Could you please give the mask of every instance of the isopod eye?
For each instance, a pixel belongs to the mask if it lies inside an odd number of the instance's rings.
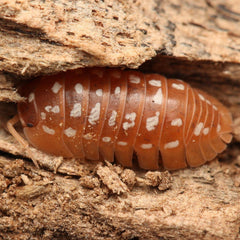
[[[29,128],[36,126],[38,123],[38,114],[36,106],[34,90],[34,85],[30,83],[30,84],[21,87],[19,91],[22,97],[23,96],[27,99],[23,102],[18,103],[18,116],[19,114],[20,121],[23,127],[31,127]]]

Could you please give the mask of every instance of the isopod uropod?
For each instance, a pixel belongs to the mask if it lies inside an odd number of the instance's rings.
[[[117,69],[94,68],[68,71],[51,76],[44,76],[31,81],[22,87],[21,93],[28,99],[18,104],[18,116],[22,124],[24,133],[29,143],[35,147],[49,154],[58,155],[68,158],[85,158],[91,160],[105,159],[111,162],[116,161],[126,167],[131,167],[133,154],[136,153],[139,166],[144,169],[157,169],[161,167],[171,170],[183,168],[188,166],[195,167],[213,159],[216,155],[224,150],[232,138],[231,129],[232,120],[230,112],[218,100],[199,90],[191,87],[183,81],[175,79],[167,79],[163,76],[158,74],[145,74],[135,71],[124,71]],[[20,141],[21,141],[11,127],[15,123],[14,122],[8,124],[10,132]]]

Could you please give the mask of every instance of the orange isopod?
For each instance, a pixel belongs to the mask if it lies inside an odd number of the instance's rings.
[[[158,74],[145,74],[135,71],[125,71],[117,69],[96,68],[67,71],[51,76],[44,76],[31,81],[22,87],[21,93],[28,99],[18,104],[18,116],[22,124],[24,133],[29,143],[38,149],[47,153],[68,158],[83,158],[91,160],[105,159],[110,162],[115,161],[126,167],[131,167],[134,151],[136,154],[139,168],[155,170],[161,167],[171,170],[199,166],[215,158],[217,154],[223,151],[232,138],[232,118],[230,112],[219,101],[200,90],[191,87],[183,81],[175,79],[167,79],[163,76]]]

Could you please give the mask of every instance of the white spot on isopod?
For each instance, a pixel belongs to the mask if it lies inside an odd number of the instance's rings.
[[[203,134],[206,135],[209,133],[209,128],[208,127],[203,129]]]
[[[217,107],[214,105],[213,104],[213,109],[217,111]]]
[[[158,104],[162,104],[163,97],[162,90],[160,87],[157,91],[158,92],[154,95],[153,99],[154,103]]]
[[[87,140],[93,139],[92,138],[93,136],[89,133],[87,134],[86,134],[82,137]]]
[[[134,112],[133,112],[129,114],[126,114],[125,119],[130,121],[130,123],[128,122],[124,122],[123,125],[123,129],[125,130],[129,130],[127,129],[131,128],[135,126],[136,113]]]
[[[161,81],[159,80],[153,80],[155,79],[149,81],[149,83],[150,85],[158,87],[161,87]]]
[[[53,92],[53,93],[57,94],[60,89],[61,89],[62,85],[57,82],[55,82],[52,88],[51,88]]]
[[[182,119],[180,118],[178,118],[171,121],[171,126],[178,126],[178,127],[182,126]]]
[[[194,134],[195,136],[199,136],[201,132],[202,128],[203,130],[204,125],[201,121],[199,124],[198,123],[194,130]]]
[[[46,113],[45,112],[41,112],[40,115],[42,120],[45,120],[46,118]]]
[[[148,143],[150,144],[141,144],[141,148],[144,149],[151,149],[152,148],[152,144]]]
[[[178,90],[184,90],[185,88],[183,84],[180,84],[172,83],[172,87]]]
[[[45,132],[51,135],[54,135],[55,134],[55,130],[47,127],[46,125],[43,125],[42,128],[44,131]]]
[[[49,105],[45,107],[45,110],[48,112],[59,113],[60,111],[60,109],[58,105],[57,105],[53,107]]]
[[[221,128],[220,124],[218,124],[217,127],[217,132],[220,132]]]
[[[204,95],[198,94],[199,98],[203,101],[205,101],[205,98],[202,96]]]
[[[64,130],[64,134],[68,137],[74,137],[76,134],[76,130],[70,127]]]
[[[70,117],[80,117],[81,115],[81,103],[75,103],[73,107],[73,108],[70,113]]]
[[[60,111],[60,109],[58,105],[57,105],[53,107],[52,106],[51,112],[55,113],[59,113]]]
[[[118,87],[120,86],[116,87],[114,93],[116,94],[120,94],[120,87]]]
[[[158,112],[156,112],[156,116],[151,117],[147,118],[146,123],[146,128],[149,132],[150,131],[154,130],[157,125],[158,125],[159,121],[159,117],[160,113]]]
[[[211,105],[211,102],[208,100],[206,100],[207,104]]]
[[[118,141],[118,143],[117,144],[121,146],[126,146],[127,144],[127,142],[122,141]]]
[[[114,126],[116,123],[117,112],[114,110],[113,110],[111,115],[108,121],[108,125],[110,126]]]
[[[104,142],[110,142],[111,140],[111,138],[109,137],[103,137],[102,140]]]
[[[88,121],[90,124],[95,125],[98,120],[99,120],[100,114],[100,108],[101,104],[100,103],[96,103],[94,107],[93,109],[92,107],[92,109],[89,116]]]
[[[135,84],[139,84],[140,82],[140,77],[139,77],[135,75],[130,75],[129,78],[130,82]]]
[[[96,91],[96,95],[100,97],[101,97],[103,93],[102,89],[97,89]]]
[[[47,112],[51,112],[50,111],[52,108],[52,106],[49,106],[49,105],[45,107],[45,109]]]
[[[168,149],[177,148],[175,147],[179,146],[179,141],[177,140],[175,141],[169,142],[164,145],[164,149]]]
[[[28,101],[29,103],[33,101],[35,97],[34,93],[30,93],[28,99]]]
[[[74,88],[77,94],[82,94],[83,88],[82,84],[78,83],[77,83]]]

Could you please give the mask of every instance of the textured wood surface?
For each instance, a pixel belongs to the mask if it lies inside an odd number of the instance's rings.
[[[0,5],[0,102],[0,239],[181,239],[239,239],[240,215],[240,154],[239,150],[240,132],[240,111],[239,96],[240,88],[240,29],[240,9],[238,1],[211,0],[203,1],[180,0],[160,1],[155,0],[123,1],[34,1],[23,0],[19,1],[3,0]],[[108,163],[79,162],[52,157],[31,148],[23,150],[5,130],[5,122],[16,112],[14,103],[21,100],[14,86],[20,82],[33,76],[87,66],[100,66],[138,68],[145,72],[158,72],[167,76],[185,79],[193,86],[203,89],[216,97],[232,110],[234,118],[234,140],[227,150],[214,161],[199,168],[182,170],[173,172],[149,172],[125,169]],[[39,163],[40,170],[34,166],[29,156]]]

